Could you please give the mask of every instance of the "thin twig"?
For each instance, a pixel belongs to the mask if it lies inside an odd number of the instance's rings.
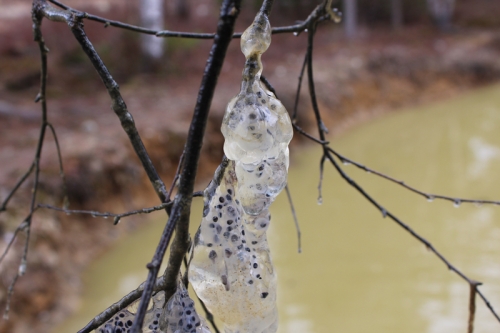
[[[265,85],[268,90],[274,94],[277,99],[278,97],[276,91],[274,88],[265,76],[261,75],[260,77],[260,81]]]
[[[51,123],[47,123],[47,125],[51,131],[52,134],[55,142],[57,153],[59,165],[59,173],[61,178],[63,191],[63,207],[65,208],[69,207],[69,199],[67,191],[67,189],[63,164],[61,151],[57,135],[55,129]]]
[[[6,248],[2,254],[2,255],[0,258],[0,262],[1,264],[12,246],[17,237],[17,235],[20,231],[24,231],[27,227],[28,226],[26,221],[27,221],[28,218],[25,218],[22,223],[19,224],[16,228],[11,238],[8,243]]]
[[[81,214],[90,215],[93,217],[100,217],[105,218],[113,217],[115,226],[120,222],[121,218],[139,214],[148,214],[156,211],[163,210],[167,207],[172,205],[174,202],[169,202],[164,204],[123,213],[117,213],[103,212],[84,210],[75,210],[65,209],[45,204],[38,204],[38,207],[43,208],[49,209],[61,212],[68,214]]]
[[[202,39],[213,39],[216,34],[214,33],[200,33],[184,32],[165,30],[154,30],[109,19],[83,12],[70,7],[55,0],[48,0],[59,7],[72,12],[85,19],[98,22],[103,23],[105,27],[110,26],[145,34],[154,35],[158,37],[179,38]],[[311,21],[322,22],[332,19],[328,13],[325,13],[325,4],[318,6],[321,11],[316,10],[311,13],[306,20],[290,26],[278,27],[272,28],[272,34],[293,33],[298,34],[305,30]],[[232,38],[241,38],[242,32],[232,34]]]
[[[298,220],[294,206],[291,194],[289,189],[289,185],[287,184],[285,188],[290,206],[291,211],[295,225],[295,226],[297,233],[298,249],[298,253],[302,253],[301,242],[301,232]]]
[[[313,110],[316,118],[319,135],[321,141],[326,141],[325,137],[325,133],[328,133],[320,115],[319,107],[317,102],[313,72],[313,46],[314,38],[316,30],[316,23],[314,22],[309,25],[308,31],[308,40],[306,57],[307,63],[308,84],[309,92],[310,97]]]
[[[210,322],[213,328],[215,333],[220,333],[220,331],[217,326],[215,322],[215,319],[213,315],[208,309],[203,301],[199,298],[198,299],[204,311],[206,316],[206,320]]]
[[[321,158],[320,163],[320,171],[318,187],[318,196],[317,200],[318,204],[322,204],[323,201],[322,196],[322,189],[324,170],[325,156],[324,154]]]
[[[296,131],[313,141],[321,145],[328,145],[329,143],[329,141],[323,141],[318,139],[306,132],[299,126],[295,123],[292,123],[292,125]]]
[[[490,302],[489,301],[480,290],[476,287],[476,292],[481,298],[486,305],[487,307],[497,320],[498,321],[500,322],[500,317],[494,309]]]
[[[476,302],[475,302],[477,286],[482,284],[476,281],[471,281],[470,285],[469,306],[468,330],[468,333],[473,333],[474,327],[474,322],[476,307]]]
[[[11,300],[13,293],[15,285],[16,284],[18,279],[20,276],[19,272],[18,274],[16,274],[8,288],[7,294],[6,303],[5,309],[3,317],[4,320],[8,320],[9,318],[10,306]]]
[[[298,83],[295,97],[294,106],[292,114],[292,123],[295,123],[297,119],[298,110],[298,106],[299,102],[302,83],[303,77],[307,63],[307,62],[309,55],[307,51],[299,74],[298,81]]]
[[[185,147],[179,159],[179,161],[177,167],[176,172],[172,181],[170,188],[168,192],[167,201],[169,201],[171,200],[171,196],[175,187],[176,186],[180,175],[180,171],[183,165],[184,159],[184,153]]]
[[[27,178],[28,178],[35,168],[35,163],[32,163],[30,167],[26,172],[19,180],[4,200],[1,207],[0,208],[0,212],[5,211],[7,207],[7,204]]]
[[[38,207],[43,208],[49,209],[61,212],[68,214],[83,214],[90,215],[93,217],[100,217],[105,218],[113,217],[115,226],[120,222],[121,218],[141,214],[148,214],[156,211],[163,210],[173,205],[173,201],[169,201],[169,202],[159,205],[126,212],[124,213],[117,213],[103,212],[87,210],[73,210],[61,208],[46,204],[38,204]],[[197,191],[192,194],[192,197],[199,197],[203,196],[203,191]]]
[[[500,201],[474,199],[460,198],[430,193],[424,192],[416,188],[406,184],[404,181],[399,180],[368,167],[350,159],[338,153],[334,150],[328,146],[329,151],[340,159],[343,163],[347,164],[351,164],[365,171],[378,176],[389,181],[397,184],[412,192],[422,196],[428,200],[428,201],[432,201],[436,199],[440,199],[444,200],[449,201],[456,205],[460,205],[462,203],[487,204],[500,205]]]

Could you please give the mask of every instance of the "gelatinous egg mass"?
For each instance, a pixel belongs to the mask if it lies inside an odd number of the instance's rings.
[[[135,316],[136,309],[139,303],[139,299],[124,309],[119,312],[111,319],[96,330],[99,333],[126,333],[130,332]],[[146,313],[142,330],[143,333],[154,333],[165,332],[160,329],[159,324],[165,302],[165,293],[162,291],[154,295],[150,302],[149,307]]]
[[[268,48],[272,32],[266,15],[259,14],[251,26],[243,33],[241,41],[241,48],[246,57],[246,61],[240,93],[229,102],[223,120],[221,130],[225,138],[224,147],[225,156],[236,162],[236,169],[241,197],[242,207],[247,214],[256,215],[269,206],[286,184],[288,165],[288,145],[294,133],[288,113],[282,103],[261,83],[260,76],[262,71],[261,54]],[[258,170],[264,166],[264,170]]]
[[[259,215],[247,215],[243,209],[237,189],[237,175],[235,171],[235,162],[231,160],[220,183],[210,200],[206,203],[209,208],[204,216],[196,237],[189,270],[189,280],[197,294],[211,312],[224,323],[225,332],[276,332],[269,329],[277,326],[276,293],[276,276],[271,260],[265,232],[270,224],[270,216],[266,208]]]
[[[240,93],[229,102],[224,116],[221,130],[225,138],[224,149],[226,157],[230,160],[221,179],[214,178],[212,184],[218,185],[214,191],[206,191],[204,215],[194,243],[189,270],[189,280],[197,294],[214,316],[222,321],[225,333],[273,333],[277,331],[278,318],[276,304],[276,274],[272,263],[266,235],[270,222],[269,206],[286,185],[289,162],[288,145],[292,137],[293,131],[289,115],[281,102],[259,81],[262,70],[261,55],[270,45],[271,31],[267,16],[259,13],[251,26],[242,34],[241,49],[246,58]]]
[[[194,306],[194,301],[189,296],[182,282],[179,282],[176,293],[170,298],[165,307],[165,309],[160,319],[160,325],[162,332],[169,333],[210,333],[210,330],[204,321],[197,313]]]
[[[198,316],[194,307],[194,301],[189,297],[188,292],[180,281],[176,292],[165,305],[165,294],[162,290],[152,297],[143,322],[142,333],[211,333],[204,320]],[[111,319],[96,330],[99,333],[129,333],[134,320],[139,299],[125,309],[119,312]]]

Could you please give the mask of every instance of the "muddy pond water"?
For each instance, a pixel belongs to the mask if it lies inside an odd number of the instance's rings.
[[[272,222],[268,233],[274,262],[278,273],[278,305],[280,317],[279,333],[355,333],[359,332],[420,333],[466,332],[468,311],[468,285],[404,230],[383,215],[342,179],[330,165],[326,166],[323,187],[323,205],[318,205],[318,189],[320,150],[316,147],[292,149],[289,182],[302,232],[302,253],[298,255],[296,234],[285,193],[272,206]],[[331,146],[345,156],[401,180],[426,192],[477,199],[500,200],[500,84],[475,91],[449,101],[390,114],[355,128],[331,141]],[[396,185],[350,165],[341,165],[349,174],[388,210],[392,212],[433,244],[453,264],[471,278],[483,282],[481,289],[496,309],[500,311],[500,206],[463,204],[456,208],[452,202],[436,200],[431,202]],[[79,312],[53,332],[75,332],[86,324],[93,316],[142,282],[147,274],[144,264],[150,260],[166,219],[157,214],[148,225],[118,244],[89,268],[84,277],[86,287]],[[474,333],[500,332],[500,325],[478,298]],[[202,201],[196,198],[192,222],[194,232],[200,220]]]

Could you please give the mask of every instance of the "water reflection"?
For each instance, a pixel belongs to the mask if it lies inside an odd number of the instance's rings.
[[[290,186],[303,233],[302,254],[297,253],[296,233],[285,195],[281,195],[274,205],[269,238],[279,279],[280,333],[384,332],[429,333],[466,331],[469,287],[405,231],[380,213],[356,192],[330,168],[325,169],[323,205],[317,205],[320,150],[316,149],[292,151]],[[334,148],[344,155],[428,192],[490,200],[499,199],[500,169],[500,86],[493,86],[444,103],[390,115],[359,127],[341,137],[332,140]],[[430,204],[426,199],[351,166],[342,166],[378,201],[427,239],[455,265],[471,278],[483,282],[481,289],[496,308],[500,310],[500,207],[462,203],[459,208],[453,208],[453,203],[435,200]],[[143,265],[150,258],[162,228],[163,220],[146,230],[142,230],[124,245],[120,245],[89,270],[82,315],[56,332],[72,332],[84,325],[103,303],[116,300],[147,276]],[[478,297],[475,333],[500,331],[500,326]],[[133,265],[123,263],[119,258],[134,258]],[[201,213],[201,201],[197,200],[195,208]],[[200,223],[198,213],[192,222]]]
[[[471,151],[474,157],[474,161],[469,165],[468,172],[469,178],[477,178],[481,177],[481,174],[487,170],[493,160],[500,158],[500,147],[495,146],[483,141],[481,137],[474,137],[469,140],[468,144]]]

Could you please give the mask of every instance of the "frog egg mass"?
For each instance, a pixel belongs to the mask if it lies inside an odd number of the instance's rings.
[[[259,13],[253,23],[243,34],[241,40],[241,48],[246,58],[240,93],[229,102],[223,120],[221,129],[225,138],[224,152],[229,159],[236,162],[235,166],[238,182],[238,190],[245,213],[255,215],[268,208],[270,204],[286,185],[289,155],[288,146],[293,134],[290,118],[282,103],[260,82],[260,78],[262,70],[261,55],[270,45],[271,30],[267,16]]]
[[[189,269],[189,280],[197,294],[214,316],[222,321],[225,333],[273,333],[277,331],[278,317],[276,303],[276,273],[272,263],[266,235],[271,219],[268,209],[270,205],[286,185],[289,162],[288,145],[292,137],[293,131],[289,115],[281,102],[260,81],[262,69],[261,55],[270,46],[271,30],[267,16],[260,13],[249,28],[242,34],[241,49],[246,58],[240,93],[229,102],[224,116],[221,130],[225,138],[224,152],[229,161],[225,167],[221,166],[211,184],[205,192],[205,203],[204,216],[195,238]]]
[[[189,297],[188,293],[183,284],[179,282],[178,287],[175,293],[165,305],[165,291],[160,291],[152,298],[147,311],[142,329],[142,333],[211,333],[204,320],[199,317],[194,307],[194,301]],[[119,312],[111,319],[96,330],[97,333],[129,333],[135,317],[135,310],[139,303],[139,299],[125,309]]]

